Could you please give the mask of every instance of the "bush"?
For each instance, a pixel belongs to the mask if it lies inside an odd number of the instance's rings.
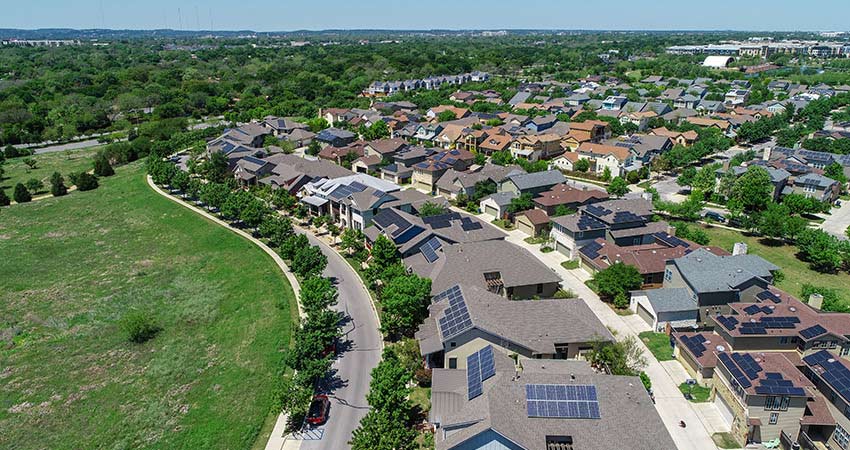
[[[0,206],[9,206],[11,202],[10,198],[8,196],[5,191],[6,190],[0,189]]]
[[[650,378],[646,373],[647,372],[640,372],[639,376],[644,386],[647,391],[650,391],[652,387],[651,379]]]
[[[15,202],[19,203],[23,203],[30,202],[32,198],[31,195],[25,186],[21,183],[17,183],[14,189],[13,196]]]
[[[427,368],[419,368],[414,372],[414,377],[419,387],[431,387],[432,370]]]
[[[82,172],[78,174],[69,174],[69,178],[72,181],[79,191],[87,191],[91,190],[96,189],[99,185],[97,178],[93,175],[86,172]]]
[[[51,188],[51,194],[55,197],[62,196],[67,194],[67,188],[64,183],[64,179],[59,172],[54,172],[50,178]]]
[[[100,177],[107,177],[113,175],[114,171],[108,159],[105,154],[99,153],[96,157],[93,164],[94,174]]]
[[[161,329],[156,323],[155,319],[149,314],[142,311],[134,311],[129,313],[122,319],[121,326],[126,334],[129,341],[140,344],[152,339]]]

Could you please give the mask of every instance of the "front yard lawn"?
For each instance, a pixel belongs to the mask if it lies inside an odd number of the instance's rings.
[[[690,400],[691,402],[700,403],[707,402],[709,398],[711,392],[711,388],[698,385],[690,385],[686,383],[683,383],[679,386],[679,390],[684,394],[690,393],[692,397]]]
[[[658,361],[669,361],[674,359],[672,355],[672,347],[670,346],[669,337],[663,333],[657,333],[650,331],[646,331],[639,334],[639,337]]]

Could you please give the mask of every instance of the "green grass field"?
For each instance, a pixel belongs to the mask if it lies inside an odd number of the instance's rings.
[[[672,355],[673,351],[672,347],[670,345],[670,339],[665,333],[656,333],[651,331],[639,332],[639,337],[658,361],[669,361],[674,359]]]
[[[688,385],[687,383],[683,383],[678,386],[681,393],[684,394],[689,393],[692,397],[691,402],[698,403],[702,403],[707,402],[710,396],[711,392],[711,388],[698,385]]]
[[[36,169],[31,169],[23,162],[26,157],[22,157],[6,160],[3,166],[5,172],[0,182],[0,189],[4,189],[11,199],[14,186],[19,182],[24,183],[33,178],[43,181],[45,188],[40,194],[49,193],[50,185],[49,180],[51,175],[57,171],[61,173],[65,179],[65,185],[70,186],[67,174],[71,172],[91,171],[94,157],[101,146],[83,149],[37,155],[29,157],[37,161]]]
[[[103,180],[99,189],[0,209],[0,431],[0,449],[156,448],[250,448],[270,416],[273,391],[281,365],[281,349],[289,343],[292,323],[297,314],[292,290],[270,257],[246,240],[155,193],[145,183],[141,162],[117,169],[117,175]],[[151,312],[163,331],[145,344],[129,343],[119,324],[122,317],[133,308]]]
[[[830,288],[835,290],[843,301],[850,302],[850,275],[845,273],[831,274],[819,273],[810,269],[808,264],[795,256],[797,249],[791,245],[768,246],[763,243],[761,238],[753,236],[746,236],[736,231],[712,227],[703,227],[711,240],[709,245],[718,246],[731,252],[735,242],[745,242],[748,246],[749,253],[758,255],[780,267],[786,278],[777,284],[779,288],[799,298],[803,284],[808,283],[817,286]]]

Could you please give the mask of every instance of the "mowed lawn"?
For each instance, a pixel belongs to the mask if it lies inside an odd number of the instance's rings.
[[[749,253],[758,255],[780,267],[785,276],[784,280],[778,283],[778,287],[799,298],[803,284],[812,284],[816,286],[834,289],[845,303],[850,301],[850,277],[847,273],[829,274],[819,273],[810,269],[808,264],[795,256],[797,248],[791,245],[770,246],[763,244],[760,237],[744,235],[736,231],[713,227],[702,227],[711,238],[709,245],[718,246],[731,252],[735,242],[745,242],[748,246]]]
[[[12,197],[14,186],[18,183],[25,183],[31,179],[37,179],[43,182],[45,187],[41,193],[49,193],[50,189],[49,181],[52,174],[57,171],[61,173],[65,179],[66,187],[71,185],[68,177],[68,173],[92,170],[94,157],[101,146],[88,148],[36,155],[28,157],[19,157],[6,160],[3,166],[5,172],[0,182],[0,189],[4,189],[9,197]],[[37,162],[36,169],[30,169],[23,161],[28,158],[32,158]]]
[[[292,290],[271,258],[246,240],[155,193],[146,185],[141,163],[136,162],[103,181],[97,190],[0,209],[0,449],[250,448],[271,411],[274,390],[281,364],[281,349],[288,344],[296,311]],[[133,308],[152,312],[163,331],[145,344],[129,343],[119,324],[122,317]]]

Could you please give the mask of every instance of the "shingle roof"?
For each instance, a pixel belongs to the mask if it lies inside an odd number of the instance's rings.
[[[691,287],[698,293],[730,291],[754,278],[768,279],[772,276],[771,272],[778,270],[778,267],[758,256],[752,255],[718,256],[704,249],[699,249],[689,254],[673,261],[679,271]]]
[[[526,174],[516,174],[509,177],[509,180],[515,184],[519,190],[524,190],[549,186],[553,186],[560,183],[564,183],[566,179],[560,171],[554,170],[549,170],[547,171],[537,172]]]

